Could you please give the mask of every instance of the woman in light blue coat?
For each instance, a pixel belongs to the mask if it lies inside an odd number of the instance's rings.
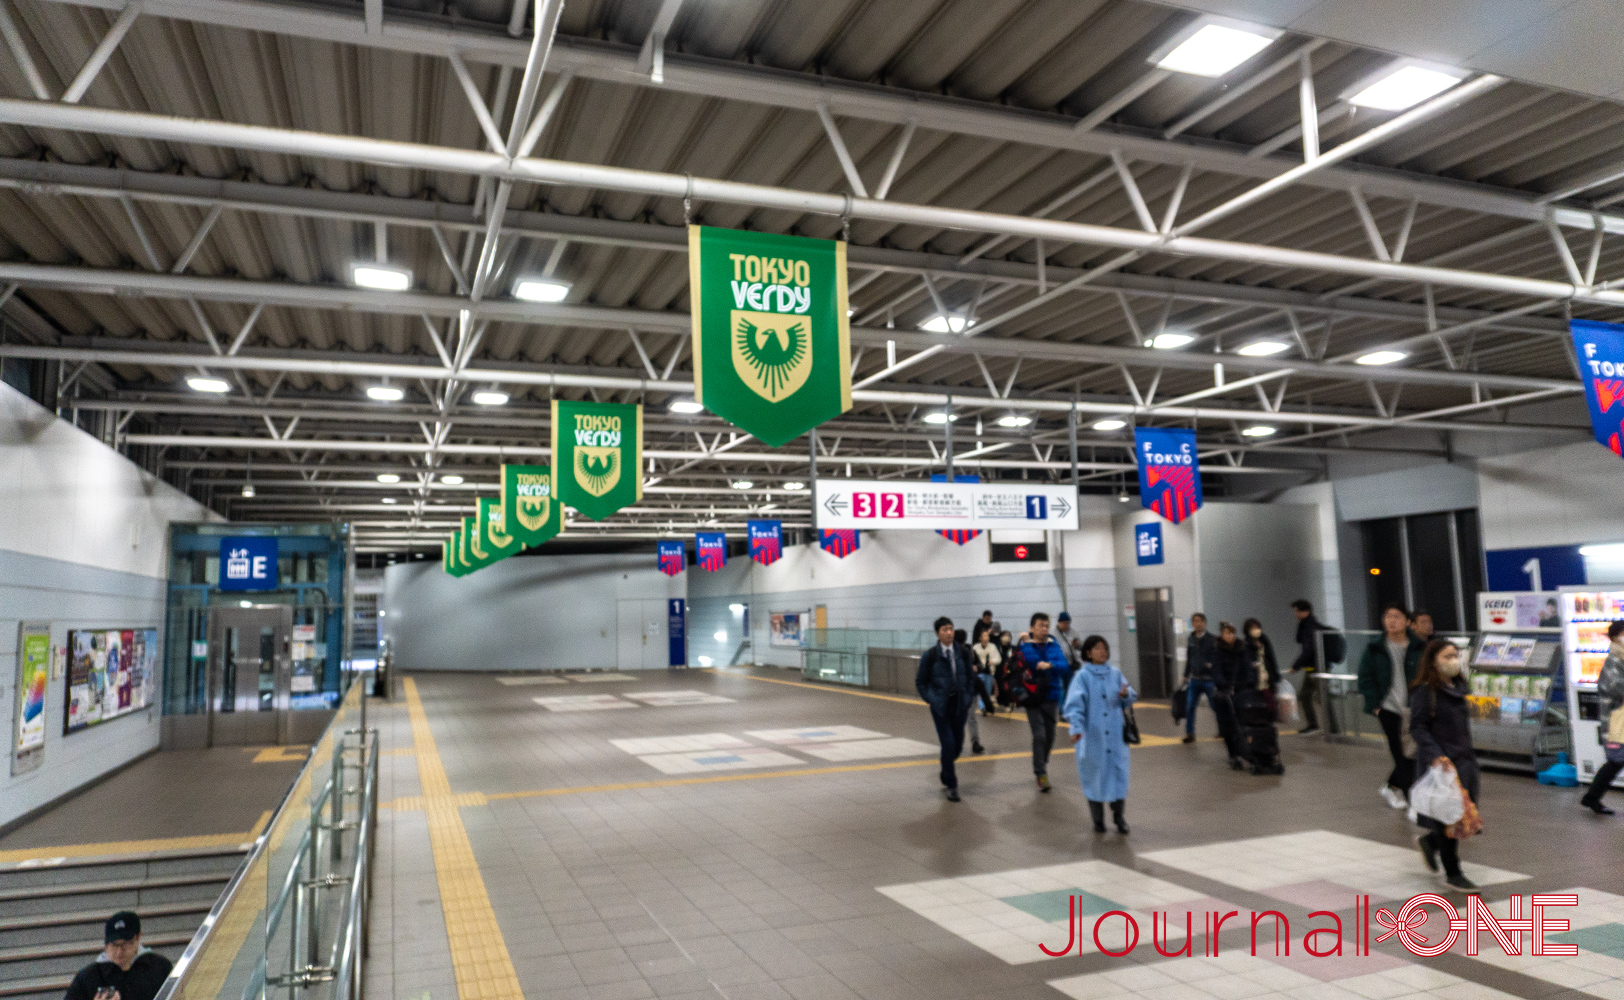
[[[1123,739],[1123,709],[1138,698],[1118,668],[1108,663],[1110,647],[1102,636],[1091,635],[1082,643],[1081,654],[1084,662],[1071,681],[1061,712],[1070,727],[1071,738],[1076,750],[1076,762],[1083,792],[1087,798],[1095,832],[1105,832],[1104,804],[1109,802],[1116,829],[1123,834],[1130,833],[1123,812],[1129,785],[1129,746]]]

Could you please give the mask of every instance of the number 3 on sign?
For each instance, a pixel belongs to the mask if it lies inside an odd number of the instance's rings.
[[[873,493],[853,493],[853,516],[857,518],[872,518],[877,515]]]

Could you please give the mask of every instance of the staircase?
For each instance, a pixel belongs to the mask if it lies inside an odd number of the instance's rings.
[[[143,945],[175,961],[182,952],[240,865],[247,851],[236,846],[127,855],[63,859],[56,863],[34,861],[0,865],[0,998],[61,998],[75,973],[102,952],[104,922],[114,911],[133,909],[141,918]]]

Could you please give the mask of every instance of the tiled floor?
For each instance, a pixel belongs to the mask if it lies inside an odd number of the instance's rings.
[[[737,672],[628,675],[634,693],[673,692],[665,708],[617,694],[573,696],[644,711],[555,711],[547,695],[463,673],[414,677],[434,740],[465,832],[517,981],[527,998],[644,998],[966,1000],[1116,996],[1163,1000],[1271,998],[1624,998],[1624,899],[1599,890],[1624,891],[1624,827],[1581,812],[1576,791],[1539,786],[1525,777],[1486,773],[1482,799],[1487,832],[1462,850],[1487,899],[1581,887],[1577,960],[1496,959],[1492,941],[1478,957],[1415,958],[1388,940],[1372,953],[1314,960],[1301,952],[1309,911],[1333,908],[1347,921],[1355,890],[1390,899],[1442,885],[1422,868],[1412,827],[1373,793],[1388,768],[1383,750],[1283,736],[1284,777],[1256,777],[1227,770],[1218,742],[1135,748],[1127,836],[1091,832],[1062,731],[1052,794],[1039,795],[1030,775],[1028,728],[1019,716],[981,722],[988,754],[960,761],[962,804],[945,803],[937,785],[934,730],[923,705],[766,681],[799,681],[797,674],[762,669],[759,680]],[[447,1000],[458,995],[426,810],[380,810],[380,862],[368,986],[371,996]],[[1090,940],[1064,957],[1046,958],[1035,943],[1065,944],[1070,908],[1082,905],[1084,938],[1107,909],[1138,914],[1145,938],[1127,958],[1099,954]],[[1250,955],[1244,919],[1224,924],[1219,958],[1206,957],[1201,913],[1279,910],[1292,924],[1290,956]],[[1150,914],[1161,905],[1179,942],[1185,911],[1195,911],[1191,957],[1165,959],[1150,948]],[[384,757],[384,800],[422,795],[415,756]],[[402,708],[376,708],[386,749],[414,746]],[[1143,706],[1138,717],[1148,736],[1177,736],[1166,711]],[[1121,942],[1123,918],[1113,916],[1101,942]],[[750,767],[766,753],[786,760]],[[916,753],[878,756],[887,747]]]

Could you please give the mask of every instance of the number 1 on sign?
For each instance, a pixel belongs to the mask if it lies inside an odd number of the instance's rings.
[[[1529,577],[1532,591],[1543,592],[1541,566],[1539,558],[1530,558],[1520,569]]]
[[[1026,513],[1027,519],[1046,520],[1047,516],[1046,505],[1046,497],[1039,495],[1027,495],[1026,500]]]

